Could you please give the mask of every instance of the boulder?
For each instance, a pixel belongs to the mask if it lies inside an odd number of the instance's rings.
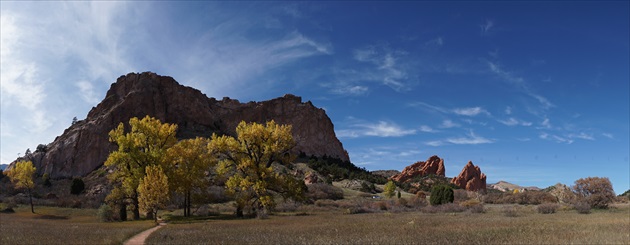
[[[398,174],[391,177],[392,180],[399,182],[405,182],[410,180],[417,176],[424,176],[432,174],[438,176],[445,176],[445,171],[444,160],[435,155],[432,156],[424,162],[420,161],[413,164],[404,168],[402,172]]]
[[[479,167],[474,165],[470,160],[464,167],[458,176],[452,179],[451,182],[456,185],[463,189],[470,191],[477,191],[481,190],[486,191],[486,175],[482,173]]]
[[[77,176],[84,176],[103,165],[109,154],[116,149],[116,145],[108,141],[108,133],[120,123],[128,124],[129,119],[133,117],[141,118],[148,115],[167,123],[174,123],[178,125],[177,138],[182,139],[198,137],[209,137],[214,133],[234,136],[236,127],[241,121],[263,123],[273,120],[280,124],[289,124],[293,126],[293,136],[296,142],[293,153],[320,156],[328,155],[349,162],[349,156],[335,135],[334,126],[324,110],[316,107],[309,101],[304,103],[299,96],[288,95],[267,101],[242,103],[226,97],[221,100],[209,98],[196,89],[181,85],[171,77],[158,75],[150,72],[132,73],[120,77],[112,84],[103,101],[89,111],[86,119],[75,122],[51,143],[47,145],[46,151],[27,155],[16,160],[31,160],[37,169],[37,174],[48,173],[51,178],[69,178]]]
[[[309,172],[304,178],[304,183],[307,185],[313,184],[317,183],[322,182],[317,175],[312,172]]]

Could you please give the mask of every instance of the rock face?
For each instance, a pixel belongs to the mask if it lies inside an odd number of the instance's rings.
[[[486,190],[486,175],[481,172],[479,166],[475,166],[470,160],[467,165],[466,164],[459,175],[451,180],[451,184],[452,183],[460,187],[469,191],[473,191]]]
[[[445,176],[445,170],[444,163],[443,159],[439,158],[437,155],[432,156],[425,162],[420,161],[413,164],[404,168],[402,172],[398,174],[391,177],[392,180],[399,182],[405,182],[412,179],[417,176],[425,176],[431,174],[439,176]]]
[[[264,123],[272,119],[281,124],[293,124],[293,136],[297,144],[294,149],[294,153],[304,152],[308,155],[322,156],[326,155],[349,161],[349,156],[336,136],[332,122],[323,110],[314,106],[310,101],[303,103],[300,97],[289,95],[267,101],[242,103],[226,97],[221,100],[209,98],[198,90],[190,87],[183,86],[170,77],[148,72],[140,73],[131,73],[120,77],[112,84],[103,101],[90,110],[86,119],[76,122],[47,146],[46,152],[37,152],[16,160],[32,160],[39,174],[48,173],[52,179],[86,175],[102,165],[111,151],[116,150],[116,145],[108,141],[108,132],[122,122],[127,124],[130,118],[135,117],[141,118],[147,115],[154,117],[164,122],[178,124],[177,139],[193,138],[197,136],[210,137],[213,133],[235,135],[235,129],[240,121]]]
[[[498,190],[504,192],[510,192],[515,190],[524,191],[540,191],[540,188],[533,186],[528,187],[524,187],[504,181],[499,181],[496,183],[487,185],[487,189],[493,189]]]

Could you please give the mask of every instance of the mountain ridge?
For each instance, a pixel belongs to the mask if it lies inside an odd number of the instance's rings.
[[[51,178],[66,178],[85,175],[102,166],[110,152],[116,149],[116,145],[108,141],[108,133],[121,122],[127,124],[130,118],[149,115],[167,123],[174,123],[178,125],[177,138],[182,139],[200,137],[210,137],[213,133],[231,135],[235,135],[235,129],[240,121],[263,123],[273,119],[280,124],[289,124],[293,126],[293,135],[296,142],[294,153],[304,153],[308,155],[334,157],[349,162],[349,156],[336,136],[332,122],[323,109],[315,107],[310,101],[302,102],[301,97],[288,94],[268,101],[243,103],[225,96],[222,100],[210,98],[197,89],[181,85],[170,76],[161,76],[151,72],[142,73],[131,73],[119,77],[110,87],[102,101],[90,110],[86,119],[75,122],[51,143],[47,145],[45,151],[38,151],[16,159],[12,164],[20,160],[31,160],[37,169],[38,174],[48,173]]]

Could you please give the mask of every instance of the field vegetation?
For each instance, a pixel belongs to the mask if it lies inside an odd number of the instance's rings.
[[[120,244],[132,236],[155,225],[153,221],[140,221],[105,223],[98,220],[96,209],[81,209],[37,206],[34,213],[30,213],[30,207],[24,205],[14,208],[16,213],[0,213],[0,244]],[[1,204],[0,208],[4,209],[7,204]]]
[[[538,214],[536,206],[486,205],[486,213],[458,212],[438,212],[434,213],[418,212],[405,212],[401,213],[387,212],[348,215],[340,211],[284,214],[271,215],[268,219],[214,219],[190,221],[190,223],[173,223],[153,233],[147,240],[147,244],[197,244],[201,243],[226,244],[415,244],[565,244],[628,244],[630,240],[630,210],[627,204],[605,210],[598,210],[588,215],[583,215],[568,207],[551,214]],[[516,216],[504,215],[504,207],[511,207]]]

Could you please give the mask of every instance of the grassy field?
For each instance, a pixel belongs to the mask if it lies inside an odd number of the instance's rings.
[[[630,244],[630,210],[627,205],[607,210],[597,210],[590,214],[579,214],[574,210],[560,211],[554,214],[540,214],[535,211],[535,206],[517,206],[517,217],[508,217],[502,211],[502,206],[488,206],[486,213],[479,214],[465,213],[438,213],[430,214],[417,212],[407,213],[380,213],[345,215],[338,213],[319,213],[306,216],[272,216],[268,219],[194,221],[188,224],[170,224],[154,233],[148,238],[148,244],[411,244],[415,243],[430,244],[596,244]]]
[[[35,207],[36,214],[32,214],[28,205],[23,205],[16,209],[16,213],[8,214],[0,214],[0,244],[120,244],[135,234],[154,226],[153,221],[138,221],[105,223],[99,222],[97,218],[95,209],[78,209],[46,207]]]

